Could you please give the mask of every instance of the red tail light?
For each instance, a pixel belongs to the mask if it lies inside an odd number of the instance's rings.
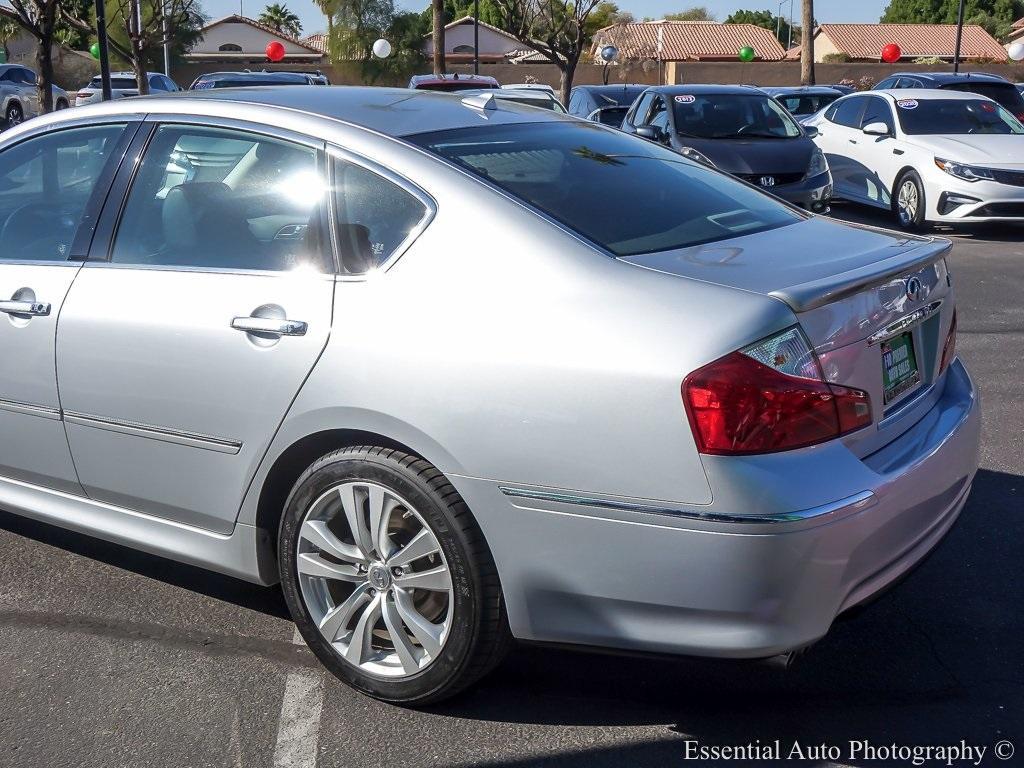
[[[81,91],[76,94],[77,98],[89,98],[92,94],[91,92],[87,91]]]
[[[957,317],[956,310],[954,308],[950,329],[944,344],[942,354],[940,366],[940,372],[945,370],[955,357],[956,351]]]
[[[872,424],[869,397],[864,391],[829,384],[824,381],[818,363],[802,334],[794,328],[744,350],[732,353],[690,374],[683,383],[683,399],[699,451],[706,454],[727,455],[766,453],[795,449],[827,441]]]

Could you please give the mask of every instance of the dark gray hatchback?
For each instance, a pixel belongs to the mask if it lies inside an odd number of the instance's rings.
[[[832,178],[824,156],[811,139],[813,129],[802,127],[773,99],[757,88],[745,86],[703,85],[657,86],[647,89],[634,104],[623,121],[622,130],[666,145],[692,160],[704,163],[751,183],[778,197],[816,212],[826,212],[832,193]]]

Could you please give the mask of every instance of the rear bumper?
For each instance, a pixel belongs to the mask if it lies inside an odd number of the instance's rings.
[[[769,656],[806,646],[825,634],[838,613],[872,596],[917,564],[949,531],[966,501],[977,466],[980,420],[977,398],[965,368],[956,360],[946,375],[942,398],[917,424],[884,449],[860,461],[839,442],[743,462],[723,498],[735,514],[730,516],[718,501],[719,488],[731,479],[727,461],[708,468],[717,501],[703,508],[619,498],[598,499],[459,476],[451,478],[478,517],[497,562],[514,635],[525,639],[647,651],[737,658]],[[833,501],[810,506],[796,493],[789,508],[777,489],[785,486],[834,490]],[[758,476],[746,509],[738,503],[744,485]],[[808,481],[808,472],[817,472],[818,482]]]

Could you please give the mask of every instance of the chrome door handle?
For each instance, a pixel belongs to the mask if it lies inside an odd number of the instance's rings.
[[[275,318],[249,317],[235,317],[231,322],[231,328],[249,333],[263,333],[286,336],[304,336],[308,327],[306,322]]]
[[[8,300],[0,301],[0,312],[11,314],[19,314],[35,316],[46,316],[50,314],[51,308],[50,303],[30,301]]]

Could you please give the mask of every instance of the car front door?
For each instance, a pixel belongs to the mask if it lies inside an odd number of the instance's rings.
[[[69,443],[81,483],[93,499],[223,534],[232,530],[244,492],[285,413],[324,348],[330,331],[335,271],[333,249],[327,228],[325,154],[321,143],[268,128],[195,119],[192,123],[149,121],[131,151],[147,146],[135,174],[119,173],[88,259],[69,293],[62,315],[57,350],[58,375]],[[108,217],[110,207],[121,208],[121,216]]]
[[[866,96],[849,96],[835,102],[825,113],[825,118],[818,126],[819,132],[814,140],[825,154],[833,177],[834,196],[846,199],[861,201],[860,189],[856,180],[861,173],[860,164],[856,152],[859,143],[863,135],[860,129],[860,123]]]
[[[66,440],[55,370],[55,336],[62,305],[78,270],[86,253],[98,211],[116,165],[127,146],[129,129],[125,123],[94,124],[87,127],[75,127],[30,137],[0,151],[0,371],[0,478],[12,479],[66,492],[81,494]]]
[[[905,164],[905,153],[896,137],[894,118],[888,100],[880,96],[867,96],[865,109],[860,124],[862,135],[858,140],[854,153],[858,160],[858,171],[851,179],[862,198],[879,207],[890,208],[891,192],[898,172]],[[886,127],[888,134],[880,136],[863,133],[863,128],[880,123]]]
[[[15,76],[18,81],[20,97],[24,107],[24,114],[26,118],[36,116],[40,113],[40,104],[38,96],[38,89],[36,83],[36,76],[34,72],[26,68],[19,68]]]

